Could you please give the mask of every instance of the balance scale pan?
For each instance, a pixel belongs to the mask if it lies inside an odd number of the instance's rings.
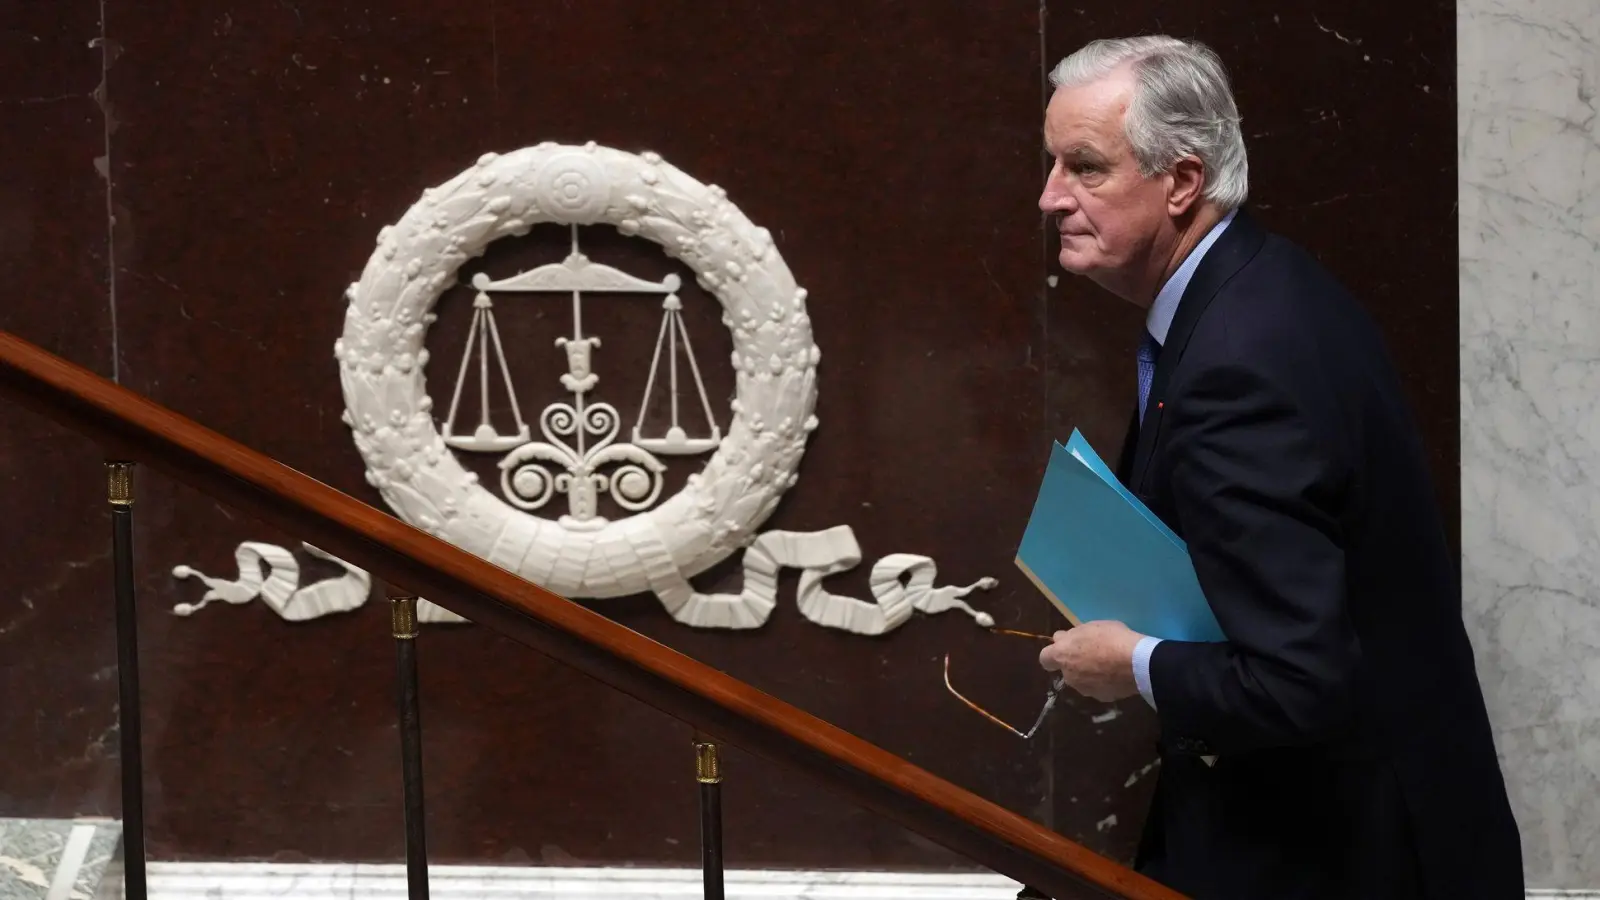
[[[708,437],[681,437],[677,436],[657,437],[641,437],[636,433],[633,439],[635,445],[652,453],[663,455],[696,455],[714,450],[721,444],[721,435],[715,433]]]
[[[470,435],[444,435],[444,441],[448,446],[465,451],[496,453],[508,451],[529,442],[531,434],[526,428],[512,435],[502,435],[491,431],[486,434],[481,431]]]

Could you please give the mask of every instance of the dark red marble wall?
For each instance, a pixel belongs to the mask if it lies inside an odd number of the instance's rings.
[[[802,286],[822,356],[818,419],[799,480],[766,527],[801,530],[853,525],[868,561],[828,587],[866,597],[869,562],[891,551],[934,556],[945,584],[998,575],[1001,586],[974,599],[1006,626],[1048,631],[1054,614],[1010,565],[1049,441],[1078,426],[1109,455],[1130,406],[1137,311],[1060,275],[1041,243],[1039,125],[1044,67],[1087,38],[1165,28],[1211,40],[1234,68],[1251,143],[1256,205],[1268,222],[1318,251],[1375,309],[1399,346],[1453,512],[1456,447],[1452,8],[1439,3],[1368,12],[1321,0],[1293,14],[1244,0],[1188,13],[1148,1],[1103,9],[1039,3],[699,4],[683,9],[625,2],[476,6],[181,2],[151,12],[109,3],[103,45],[95,4],[3,34],[34,60],[0,85],[4,98],[75,94],[59,101],[0,104],[0,120],[37,140],[0,148],[0,260],[18,299],[0,308],[0,325],[110,374],[156,400],[374,504],[347,427],[332,352],[353,282],[384,224],[481,155],[549,140],[655,151],[699,180],[719,184],[750,218],[767,228]],[[396,859],[400,852],[399,783],[386,612],[377,605],[309,623],[285,623],[259,603],[172,615],[202,589],[170,575],[178,563],[229,576],[239,541],[297,542],[147,473],[138,504],[151,852],[165,858]],[[697,631],[674,623],[651,596],[586,602],[623,622],[1107,853],[1129,856],[1147,797],[1154,722],[1141,704],[1067,703],[1046,735],[1027,745],[967,712],[942,690],[940,658],[952,650],[964,683],[1009,718],[1030,720],[1045,686],[1029,642],[986,635],[958,614],[918,617],[881,639],[829,632],[801,618],[787,576],[778,610],[758,632]],[[421,643],[430,842],[437,861],[690,864],[697,858],[689,729],[477,627],[429,627]],[[9,409],[0,443],[8,493],[31,525],[0,561],[0,679],[28,702],[0,710],[0,814],[114,813],[114,679],[97,451]],[[963,862],[788,773],[733,751],[726,789],[730,865],[941,867]],[[727,337],[709,297],[691,288],[684,296],[718,410],[731,384]],[[429,341],[441,404],[458,362],[472,294],[457,287],[443,296]],[[468,266],[502,275],[564,251],[565,236],[540,229]],[[657,319],[602,318],[610,362],[647,355]],[[651,247],[589,230],[595,252],[651,277],[673,270]],[[529,360],[552,358],[536,316],[503,313],[507,341]],[[726,562],[696,582],[702,590],[738,589],[738,566]],[[525,410],[558,398],[550,384],[528,380]],[[109,61],[109,120],[89,96]],[[106,152],[109,122],[111,197],[93,159]],[[300,554],[312,578],[335,571]]]
[[[0,816],[104,812],[117,795],[115,642],[110,595],[109,532],[104,515],[105,477],[99,451],[78,436],[0,401],[0,624]],[[103,60],[97,1],[66,0],[60,3],[0,3],[0,271],[0,326],[107,377],[114,373],[106,160],[107,130],[99,103]]]

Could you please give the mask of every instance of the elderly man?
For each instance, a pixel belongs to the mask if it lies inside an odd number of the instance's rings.
[[[1457,571],[1436,507],[1421,442],[1379,333],[1360,305],[1306,251],[1264,229],[1245,208],[1248,162],[1224,66],[1206,47],[1165,37],[1092,42],[1057,65],[1043,131],[1053,164],[1039,202],[1059,232],[1059,264],[1149,312],[1135,361],[1139,399],[1118,475],[1187,542],[1201,586],[1227,638],[1223,643],[1190,643],[1139,635],[1117,622],[1090,622],[1057,634],[1040,661],[1082,694],[1108,702],[1141,694],[1159,716],[1161,773],[1137,860],[1140,870],[1192,897],[1225,900],[1312,898],[1522,898],[1520,847],[1461,616]]]

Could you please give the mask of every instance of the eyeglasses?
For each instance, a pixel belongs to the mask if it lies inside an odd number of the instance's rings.
[[[1013,726],[966,697],[953,686],[950,675],[950,653],[944,656],[944,683],[949,692],[968,707],[992,722],[1025,740],[1031,739],[1039,730],[1065,686],[1064,678],[1058,674],[1054,679],[1040,711],[1032,726],[1025,732]],[[993,633],[1049,642],[1054,639],[1048,636],[1002,628],[990,628]]]

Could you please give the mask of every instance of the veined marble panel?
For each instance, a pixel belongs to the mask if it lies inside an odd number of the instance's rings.
[[[54,820],[12,818],[0,820],[0,900],[91,900],[103,874],[116,849],[120,831],[120,823],[104,819]]]
[[[1600,7],[1593,0],[1460,0],[1457,5],[1459,82],[1462,491],[1464,600],[1512,800],[1523,833],[1528,885],[1548,889],[1600,888],[1600,712],[1600,399],[1600,294],[1595,285],[1600,248]]]

